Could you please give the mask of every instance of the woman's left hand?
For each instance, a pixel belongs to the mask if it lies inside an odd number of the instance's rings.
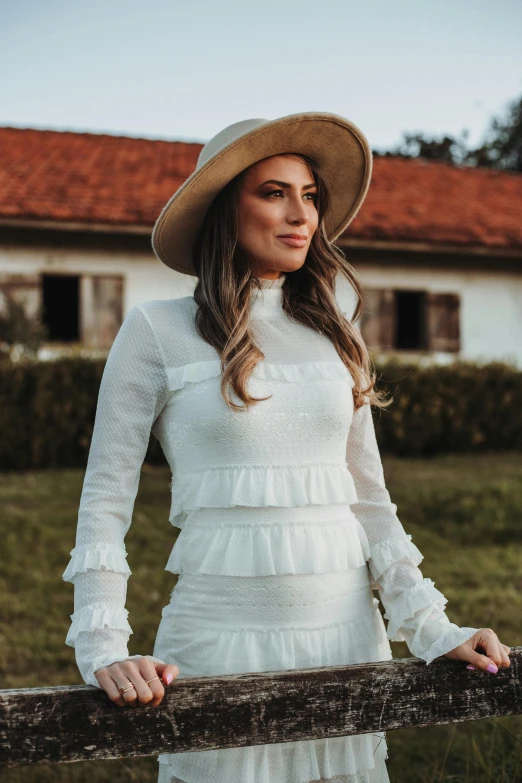
[[[506,668],[510,666],[510,662],[509,657],[510,647],[501,643],[496,633],[491,628],[481,628],[471,638],[462,644],[443,655],[450,659],[467,661],[471,665],[465,668],[471,668],[480,669],[494,673],[498,672],[498,668]],[[485,654],[475,652],[479,647]]]

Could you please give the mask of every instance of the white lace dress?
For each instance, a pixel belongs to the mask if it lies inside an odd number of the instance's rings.
[[[330,341],[310,328],[293,322],[282,309],[282,277],[275,281],[261,280],[262,291],[255,290],[250,315],[253,336],[265,357],[248,382],[253,396],[271,396],[246,412],[229,410],[220,393],[220,361],[215,349],[200,338],[195,329],[195,298],[148,301],[130,309],[110,351],[100,388],[94,431],[80,504],[75,547],[62,578],[74,583],[74,611],[66,642],[74,647],[78,666],[85,683],[100,687],[94,671],[129,656],[127,644],[131,630],[125,605],[129,574],[124,539],[130,525],[141,469],[151,430],[160,442],[172,471],[170,522],[181,530],[165,568],[179,577],[160,618],[153,656],[178,665],[181,677],[329,666],[391,659],[389,640],[405,640],[412,654],[429,662],[470,638],[478,629],[454,625],[445,614],[446,598],[417,567],[423,557],[400,522],[385,485],[370,407],[367,403],[354,414],[351,377]],[[159,783],[309,783],[388,783],[386,734],[379,733],[159,756]],[[385,627],[374,591],[378,591],[388,623]]]

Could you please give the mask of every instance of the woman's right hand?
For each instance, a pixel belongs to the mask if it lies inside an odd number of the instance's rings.
[[[158,659],[145,656],[141,656],[116,662],[106,667],[99,669],[94,673],[101,687],[115,704],[122,707],[129,706],[136,707],[138,703],[156,706],[161,702],[165,693],[165,687],[175,680],[180,671],[175,664],[166,664]],[[119,689],[131,681],[135,687],[127,689],[122,695]],[[147,684],[147,680],[153,681]],[[161,679],[152,679],[157,677]]]

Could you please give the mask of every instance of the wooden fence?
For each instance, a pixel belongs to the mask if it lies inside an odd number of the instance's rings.
[[[213,677],[179,678],[167,688],[160,706],[118,707],[111,702],[104,691],[86,685],[0,691],[0,765],[6,767],[125,757],[275,743],[468,721],[522,713],[522,646],[511,650],[511,666],[493,675],[487,672],[466,670],[465,664],[440,657],[428,666],[419,658],[398,659],[376,663]]]

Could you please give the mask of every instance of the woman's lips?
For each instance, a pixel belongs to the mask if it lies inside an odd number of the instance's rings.
[[[300,248],[306,246],[308,239],[304,237],[280,236],[276,237],[285,243],[290,246]]]

